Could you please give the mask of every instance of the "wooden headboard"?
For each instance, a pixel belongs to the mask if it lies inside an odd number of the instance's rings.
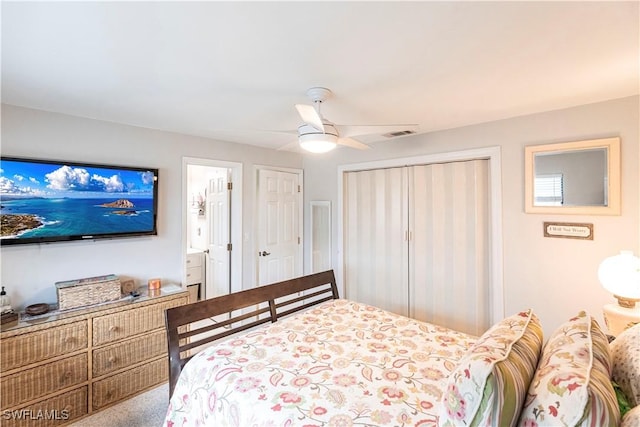
[[[186,362],[193,356],[196,348],[200,348],[205,344],[267,322],[276,322],[279,318],[331,299],[339,298],[333,269],[327,271],[254,288],[206,300],[168,309],[165,314],[168,342],[170,395],[172,394],[181,371]],[[201,325],[192,325],[197,321]]]

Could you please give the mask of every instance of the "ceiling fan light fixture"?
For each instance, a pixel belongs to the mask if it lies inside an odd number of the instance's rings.
[[[299,143],[302,149],[314,153],[324,153],[332,150],[336,148],[337,144],[338,137],[336,135],[328,134],[316,133],[311,134],[301,135],[299,137]]]

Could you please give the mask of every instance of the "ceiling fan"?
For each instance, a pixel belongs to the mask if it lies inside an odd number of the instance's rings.
[[[329,89],[322,87],[312,87],[305,92],[312,101],[314,105],[296,104],[295,106],[303,122],[298,128],[298,139],[297,143],[304,150],[315,153],[322,153],[330,151],[340,145],[363,150],[371,147],[353,138],[359,136],[379,134],[389,137],[401,136],[411,134],[417,131],[418,126],[414,124],[404,125],[337,125],[323,117],[320,110],[322,103],[334,94]],[[292,144],[287,144],[283,149],[289,148]]]

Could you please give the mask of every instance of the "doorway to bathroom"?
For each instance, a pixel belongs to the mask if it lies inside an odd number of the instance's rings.
[[[191,295],[192,301],[198,299],[208,299],[240,290],[242,286],[242,240],[241,236],[242,224],[242,163],[196,158],[183,158],[183,198],[185,209],[184,215],[183,254],[184,265],[183,280]]]

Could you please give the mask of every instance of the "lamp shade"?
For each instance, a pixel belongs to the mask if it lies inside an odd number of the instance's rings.
[[[603,260],[598,269],[598,277],[603,287],[617,297],[634,300],[640,300],[640,258],[634,256],[631,251],[621,251],[621,253]]]

